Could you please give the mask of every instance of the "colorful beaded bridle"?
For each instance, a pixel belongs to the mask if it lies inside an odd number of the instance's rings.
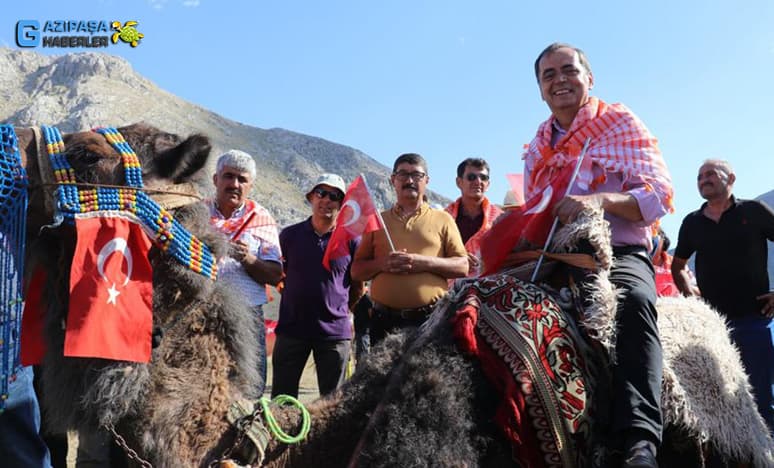
[[[59,130],[54,127],[42,126],[49,156],[57,185],[57,210],[66,219],[72,221],[76,215],[100,212],[116,212],[135,218],[157,247],[172,256],[176,261],[197,273],[214,280],[217,275],[217,268],[215,259],[208,247],[184,228],[167,210],[163,208],[143,190],[142,167],[136,154],[116,128],[108,127],[97,128],[92,131],[102,135],[120,155],[123,163],[126,187],[109,187],[97,184],[87,184],[76,182],[75,172],[64,155],[65,147]]]

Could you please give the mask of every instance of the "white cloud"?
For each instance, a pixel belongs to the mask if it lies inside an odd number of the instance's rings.
[[[147,0],[149,5],[154,9],[158,10],[162,9],[167,2],[167,0]]]
[[[168,0],[146,0],[150,7],[156,10],[160,10],[167,6]],[[195,8],[199,6],[202,0],[182,0],[178,3],[184,7]]]

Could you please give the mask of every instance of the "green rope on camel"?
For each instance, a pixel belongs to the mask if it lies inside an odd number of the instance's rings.
[[[286,444],[292,444],[300,442],[308,435],[311,425],[311,418],[309,413],[302,403],[292,396],[286,395],[279,395],[272,400],[263,397],[259,400],[269,429],[276,439]],[[279,425],[271,412],[269,405],[271,403],[278,405],[289,405],[298,408],[301,413],[302,422],[300,432],[294,436],[285,433]]]

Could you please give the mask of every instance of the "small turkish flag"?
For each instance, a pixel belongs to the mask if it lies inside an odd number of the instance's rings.
[[[365,233],[381,229],[377,215],[377,211],[362,175],[356,178],[349,187],[343,200],[341,209],[336,220],[336,226],[328,243],[322,262],[324,267],[330,271],[330,260],[349,255],[349,241]]]
[[[147,255],[151,243],[139,224],[122,217],[93,217],[89,218],[76,218],[77,243],[70,274],[70,297],[65,339],[64,355],[74,357],[91,357],[138,362],[149,362],[151,351],[152,317],[152,270]]]
[[[521,244],[543,247],[553,221],[552,210],[554,205],[565,196],[570,179],[574,170],[574,165],[567,165],[555,174],[552,180],[543,189],[528,200],[526,204],[511,211],[504,215],[484,236],[481,243],[481,256],[484,266],[482,275],[488,275],[496,272],[511,251]]]

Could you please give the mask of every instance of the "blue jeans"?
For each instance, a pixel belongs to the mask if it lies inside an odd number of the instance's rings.
[[[11,382],[5,410],[0,416],[0,465],[12,467],[51,467],[50,455],[48,449],[39,434],[40,426],[40,412],[33,386],[33,367],[21,367],[16,375],[16,380]]]
[[[731,338],[740,351],[741,358],[753,389],[756,402],[759,411],[769,427],[770,432],[774,433],[774,321],[764,317],[748,317],[728,320],[731,330]]]

